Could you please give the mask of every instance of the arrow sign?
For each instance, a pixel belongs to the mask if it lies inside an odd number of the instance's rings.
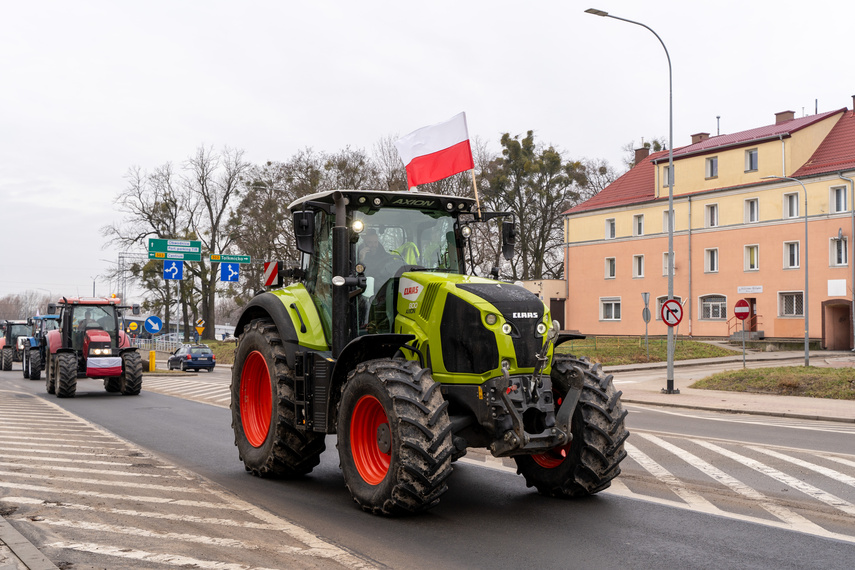
[[[183,280],[183,261],[170,260],[168,261],[164,261],[163,275],[165,280]]]
[[[146,319],[144,326],[146,331],[151,334],[155,334],[160,332],[162,330],[163,326],[162,320],[156,316],[151,316]]]
[[[734,316],[741,320],[745,320],[749,316],[750,312],[750,305],[745,299],[741,299],[736,302],[734,309]]]
[[[683,314],[683,308],[677,300],[673,299],[670,299],[664,302],[661,309],[661,318],[667,325],[672,327],[676,326],[681,322]]]
[[[221,273],[221,281],[226,282],[237,282],[239,279],[239,273],[240,265],[237,263],[221,263],[220,267]]]

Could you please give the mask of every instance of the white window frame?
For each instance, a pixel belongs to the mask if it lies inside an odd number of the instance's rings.
[[[749,198],[744,200],[744,223],[755,223],[759,222],[759,198]],[[752,220],[752,203],[753,205],[753,212],[754,216]]]
[[[620,297],[608,297],[604,298],[600,298],[600,321],[620,321],[621,317],[620,313],[621,299]],[[611,316],[606,318],[607,309],[606,311],[606,306],[610,306]],[[615,318],[615,307],[617,307],[617,315]]]
[[[616,238],[616,218],[609,218],[605,220],[605,239],[609,240]]]
[[[662,257],[662,275],[668,277],[668,252],[663,252]],[[674,261],[674,275],[678,274],[677,273],[676,261]],[[676,259],[676,252],[672,253],[672,258]]]
[[[644,236],[644,214],[638,214],[633,216],[633,236]]]
[[[783,243],[783,269],[800,269],[800,255],[801,253],[799,241],[789,241]],[[792,248],[795,247],[795,264],[792,264],[791,258]]]
[[[699,306],[699,320],[710,321],[727,321],[727,299],[726,295],[718,294],[707,294],[698,298]],[[707,300],[713,298],[717,300],[713,303],[709,303],[709,316],[706,316],[704,311]],[[724,300],[722,301],[718,300],[719,298]]]
[[[759,164],[758,149],[756,148],[745,150],[745,172],[753,172],[758,170]],[[753,159],[754,164],[752,166],[752,155],[754,160]]]
[[[705,227],[709,228],[718,227],[719,225],[719,211],[718,204],[717,203],[713,204],[709,204],[705,206],[704,221]]]
[[[799,210],[800,207],[799,202],[799,192],[787,193],[783,195],[783,218],[792,219],[800,217]]]
[[[655,320],[661,321],[662,306],[668,299],[668,295],[664,295],[656,298],[656,309]],[[682,298],[678,296],[675,296],[672,298],[682,305]]]
[[[616,257],[606,257],[605,260],[605,265],[604,269],[605,273],[604,275],[605,279],[616,279]]]
[[[844,236],[842,240],[838,240],[837,237],[830,238],[829,251],[829,267],[844,267],[848,266],[848,237]]]
[[[719,248],[711,248],[703,250],[705,254],[704,259],[704,273],[718,273],[719,269]]]
[[[782,291],[778,293],[778,316],[785,318],[804,318],[804,291]],[[792,297],[792,312],[790,313],[786,312],[787,297]],[[802,313],[796,313],[797,302],[800,298],[802,306]]]
[[[632,260],[633,274],[632,272],[633,278],[644,278],[644,255],[643,254],[639,255],[633,255]]]
[[[705,178],[707,179],[718,178],[718,156],[713,156],[715,157],[710,157],[705,160]]]
[[[750,244],[744,246],[744,271],[748,272],[759,271],[759,244]],[[750,266],[750,249],[756,249],[755,262],[755,266],[753,267]]]
[[[662,178],[663,182],[662,186],[664,187],[668,187],[669,185],[669,174],[670,170],[669,166],[665,165],[663,168]]]
[[[847,187],[845,186],[830,187],[830,194],[829,199],[830,205],[829,210],[833,213],[842,213],[848,211],[848,206]]]
[[[669,233],[669,215],[668,217],[669,210],[666,209],[663,213],[662,218],[662,233]],[[674,223],[675,216],[675,212],[672,211],[673,216],[670,216],[670,221]],[[674,230],[676,233],[676,224],[674,224]]]

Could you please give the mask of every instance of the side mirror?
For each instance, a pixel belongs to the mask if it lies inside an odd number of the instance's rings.
[[[56,314],[57,306],[55,303],[49,303],[48,306],[48,314],[52,314],[50,315]]]
[[[135,315],[139,315],[140,313],[140,305],[138,304],[133,304],[132,307],[132,314]]]
[[[502,253],[505,259],[510,261],[513,257],[514,253],[514,247],[516,240],[516,236],[515,223],[506,221],[502,223]]]
[[[33,322],[33,318],[32,317],[28,317],[27,320],[27,324],[28,326],[32,326]]]
[[[311,211],[295,211],[293,214],[294,231],[297,250],[311,255],[314,250],[314,213]]]

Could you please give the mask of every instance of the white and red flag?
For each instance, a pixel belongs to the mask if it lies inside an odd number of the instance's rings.
[[[474,169],[474,164],[469,139],[465,113],[461,112],[447,121],[419,129],[397,140],[395,144],[406,167],[408,187],[434,182],[464,171]]]

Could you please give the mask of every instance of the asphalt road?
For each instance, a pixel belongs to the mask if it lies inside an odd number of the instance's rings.
[[[0,373],[0,405],[16,399],[44,399],[152,454],[151,464],[179,467],[188,484],[224,490],[242,504],[259,507],[284,524],[295,523],[323,543],[345,555],[311,559],[317,567],[368,566],[402,568],[641,567],[709,568],[712,563],[721,568],[850,568],[855,555],[855,518],[819,499],[828,495],[852,504],[855,460],[852,432],[814,422],[790,428],[772,421],[633,406],[628,421],[632,451],[614,488],[593,498],[570,501],[543,498],[525,487],[522,479],[500,461],[484,462],[474,453],[459,461],[440,505],[425,515],[391,520],[364,514],[353,504],[340,475],[334,437],[327,437],[327,449],[314,473],[300,481],[261,480],[246,474],[234,448],[229,412],[223,403],[199,402],[145,390],[138,398],[106,394],[98,381],[80,380],[77,398],[62,401],[44,394],[44,382],[26,382],[18,371]],[[763,473],[744,464],[735,476],[724,472],[749,452],[747,446],[761,447],[766,453],[751,451],[755,462],[770,450],[808,463],[821,460],[813,454],[820,450],[853,463],[849,466],[828,460],[823,467],[847,473],[816,496],[789,489],[785,481]],[[68,544],[89,543],[76,535],[74,540],[59,541],[39,530],[39,521],[28,521],[28,506],[22,502],[8,520],[53,560],[66,559],[97,565],[108,554],[68,552]],[[292,568],[291,559],[275,552],[274,539],[253,537],[252,528],[241,528],[239,534],[266,554],[230,551],[230,562],[249,567]],[[178,537],[155,543],[165,553],[181,550],[186,559],[207,560],[216,555],[215,547],[199,543],[185,553]],[[142,539],[130,534],[116,538],[94,530],[89,542],[110,542],[133,551]],[[224,374],[213,373],[173,379],[223,386]],[[163,568],[164,561],[143,558],[113,567]],[[0,500],[22,493],[0,483]],[[821,476],[800,464],[801,479]],[[53,489],[66,502],[61,485]]]

